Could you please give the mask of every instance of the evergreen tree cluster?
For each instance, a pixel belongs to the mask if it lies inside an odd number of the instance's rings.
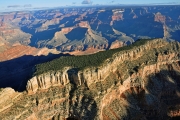
[[[120,48],[104,51],[99,52],[95,54],[88,55],[76,56],[64,56],[53,60],[49,62],[44,63],[36,65],[36,70],[34,74],[34,75],[38,75],[49,71],[55,71],[63,69],[65,67],[71,67],[76,68],[80,70],[81,70],[87,67],[95,67],[99,66],[104,63],[103,62],[109,58],[111,58],[113,55],[114,54],[121,51],[133,49],[131,48],[139,46],[142,45],[144,45],[150,39],[145,39],[147,40],[138,40],[131,45],[122,47]]]

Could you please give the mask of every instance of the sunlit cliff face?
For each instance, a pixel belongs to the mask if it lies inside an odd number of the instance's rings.
[[[73,119],[78,120],[88,120],[145,119],[149,120],[156,119],[168,119],[180,117],[180,84],[179,80],[180,76],[180,45],[179,41],[180,21],[180,6],[156,6],[136,7],[118,6],[78,7],[72,8],[68,7],[31,11],[20,11],[4,13],[0,13],[0,120],[69,120]],[[91,0],[85,0],[86,3],[91,3]]]
[[[110,58],[100,65],[96,67],[89,67],[82,70],[68,66],[57,71],[48,71],[45,73],[34,76],[27,83],[25,92],[15,92],[12,88],[1,89],[0,96],[1,99],[0,104],[0,118],[4,120],[13,119],[55,119],[59,120],[64,119],[99,119],[109,120],[114,119],[157,119],[161,118],[165,119],[178,116],[180,94],[179,87],[180,63],[179,59],[180,45],[178,42],[171,42],[169,43],[161,39],[158,39],[149,41],[145,44],[140,46],[134,47],[132,49],[121,51],[116,53]]]
[[[100,46],[97,51],[104,49],[109,49],[116,41],[121,42],[125,45],[130,42],[131,43],[138,39],[151,38],[164,38],[168,40],[178,40],[179,26],[179,6],[169,6],[165,7],[161,6],[141,7],[122,7],[102,7],[94,8],[96,7],[72,8],[65,8],[46,10],[39,10],[31,12],[18,12],[2,13],[0,16],[0,35],[1,43],[7,43],[11,45],[18,44],[28,45],[34,47],[38,48],[42,48],[46,47],[52,49],[56,49],[61,52],[80,51],[85,51],[94,46]]]

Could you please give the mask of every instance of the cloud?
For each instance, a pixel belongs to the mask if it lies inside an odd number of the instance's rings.
[[[92,4],[92,1],[90,0],[86,0],[82,1],[82,4]]]
[[[28,4],[24,5],[24,7],[32,7],[32,5],[31,4]]]
[[[76,2],[71,3],[74,4],[76,4]]]
[[[20,8],[24,7],[25,8],[29,8],[33,6],[30,4],[26,4],[22,6],[20,5],[10,5],[6,7],[9,8]]]
[[[17,8],[22,6],[19,5],[9,5],[11,6],[7,6],[7,8]]]
[[[150,4],[163,5],[167,5],[165,4],[170,5],[175,5],[180,4],[180,3],[176,2],[165,2],[163,3],[150,3]]]

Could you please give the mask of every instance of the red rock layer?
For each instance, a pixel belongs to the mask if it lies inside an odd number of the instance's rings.
[[[0,53],[0,61],[4,61],[20,57],[24,55],[36,55],[39,50],[35,48],[27,46],[22,45],[18,45],[16,46],[10,47],[10,48]]]

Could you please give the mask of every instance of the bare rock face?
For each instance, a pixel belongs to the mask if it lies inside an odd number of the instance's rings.
[[[116,40],[118,41],[113,42],[110,47],[110,49],[114,49],[119,48],[124,46],[124,43],[120,41]]]
[[[118,20],[116,21],[123,20],[123,14],[116,14],[118,15],[113,15],[112,18],[113,21]]]
[[[123,18],[123,14],[124,10],[119,9],[116,9],[112,10],[113,14],[112,19],[112,21],[117,21],[125,19]]]
[[[14,14],[16,13],[10,13],[12,14],[8,14],[2,15],[0,17],[0,21],[5,20],[3,21],[13,20],[14,18]]]
[[[37,92],[37,90],[41,90],[50,88],[52,86],[63,86],[67,85],[70,81],[69,82],[67,71],[69,69],[65,68],[66,70],[61,71],[52,73],[42,74],[43,75],[33,77],[32,79],[28,81],[27,86],[27,90],[29,94],[32,94]]]
[[[20,93],[15,92],[12,88],[4,88],[6,89],[1,89],[0,92],[0,105],[1,103],[0,112],[1,112],[12,106],[14,104],[12,103],[13,99],[14,99],[20,95],[22,94]]]
[[[159,12],[155,14],[155,16],[154,20],[157,22],[165,23],[166,19],[166,17],[164,16]]]
[[[18,45],[12,46],[4,45],[0,47],[3,50],[1,51],[0,52],[0,59],[1,63],[3,61],[11,60],[16,58],[21,57],[25,55],[39,56],[44,55],[48,55],[49,53],[58,54],[59,52],[55,50],[51,49],[44,48],[40,49],[36,49],[38,48],[22,45]]]
[[[12,13],[8,13],[2,14],[0,16],[0,21],[11,21],[15,19],[19,19],[20,20],[24,18],[28,19],[32,18],[32,15],[28,12],[16,12],[18,13],[14,12],[10,12]]]
[[[52,40],[47,42],[48,46],[52,46],[56,47],[63,44],[64,42],[65,44],[68,40],[65,35],[66,33],[70,32],[70,29],[72,28],[65,28],[60,31],[55,33],[55,34]]]
[[[30,43],[30,41],[31,35],[27,33],[26,33],[19,29],[14,27],[11,25],[7,23],[1,22],[0,25],[0,35],[2,39],[12,45],[14,44],[18,44],[17,43],[26,45]]]
[[[79,27],[86,28],[90,28],[90,26],[88,22],[86,21],[81,21],[78,25]]]
[[[49,10],[25,11],[21,11],[5,13],[0,13],[0,44],[8,43],[12,45],[22,44],[27,45],[38,48],[46,47],[51,49],[55,48],[61,52],[85,51],[89,48],[99,49],[99,51],[110,48],[112,44],[118,40],[124,42],[124,40],[129,41],[129,38],[134,41],[141,38],[163,38],[169,40],[179,40],[179,12],[180,6],[158,6],[144,7],[140,6],[134,7],[131,6],[127,7],[118,7],[114,8],[104,7],[100,7],[94,8],[93,6],[88,8],[62,8],[58,9],[56,8]],[[113,31],[114,28],[123,33],[126,34],[126,39],[125,37],[121,39],[119,34]],[[88,31],[94,30],[94,35],[88,33],[75,28],[89,29]]]
[[[161,45],[161,41],[163,43],[164,41],[160,39],[161,40],[157,40],[157,42],[154,42],[154,41],[150,44],[145,45],[140,48],[136,48],[130,51],[126,52],[124,52],[114,55],[113,61],[109,65],[109,60],[107,59],[103,66],[99,67],[97,71],[97,68],[88,68],[82,71],[80,71],[77,73],[76,74],[77,80],[75,80],[76,85],[78,85],[78,86],[85,82],[87,86],[89,86],[98,80],[99,81],[106,79],[109,74],[107,73],[111,72],[115,72],[117,69],[117,67],[116,66],[123,62],[127,60],[132,60],[136,59],[144,54],[144,51],[148,51],[153,48],[163,47],[161,46],[168,43],[165,43]],[[38,80],[39,78],[42,83],[45,83],[41,81],[47,80],[45,76],[47,76],[51,75],[51,74],[56,76],[54,72],[51,73],[47,75],[46,75],[35,76],[38,78],[31,78],[33,79],[29,81],[39,81]],[[57,72],[57,77],[56,80],[61,80],[58,76],[65,76],[62,78],[67,78],[67,75],[59,75]],[[72,73],[73,77],[75,75],[74,70]],[[52,78],[51,81],[52,82],[53,82],[53,78],[51,76],[50,78]],[[34,85],[31,85],[32,87],[36,85],[36,82],[35,83]],[[68,70],[66,70],[65,72],[66,74]],[[48,82],[50,79],[48,78],[47,78]],[[159,42],[159,44],[155,44],[158,42]],[[34,89],[37,90],[37,87]],[[74,80],[74,78],[71,79]],[[70,68],[69,70],[71,70]],[[35,82],[31,82],[33,83]]]
[[[67,34],[75,28],[73,27],[70,27],[66,28],[62,28],[61,32],[62,31],[64,34]]]
[[[179,88],[180,82],[178,78],[180,77],[180,43],[176,42],[171,42],[169,43],[161,39],[158,39],[150,41],[143,45],[134,47],[132,49],[120,51],[113,55],[113,57],[106,60],[99,67],[89,67],[82,70],[68,66],[58,71],[51,71],[35,76],[28,81],[25,92],[19,94],[19,96],[13,97],[15,92],[12,89],[10,93],[8,91],[4,92],[0,91],[1,95],[10,94],[12,97],[11,101],[12,105],[6,106],[6,110],[2,109],[0,113],[0,119],[4,120],[15,119],[21,120],[28,119],[58,120],[69,119],[79,119],[86,120],[99,119],[103,120],[122,119],[167,119],[179,116],[180,92]],[[4,106],[3,102],[0,102],[0,108]],[[7,98],[8,101],[11,98]]]
[[[15,45],[17,46],[11,46],[13,47],[9,46],[10,47],[2,52],[0,52],[0,61],[4,61],[20,57],[24,55],[31,55],[35,54],[33,55],[37,54],[38,50],[38,49],[27,46],[19,45]]]

